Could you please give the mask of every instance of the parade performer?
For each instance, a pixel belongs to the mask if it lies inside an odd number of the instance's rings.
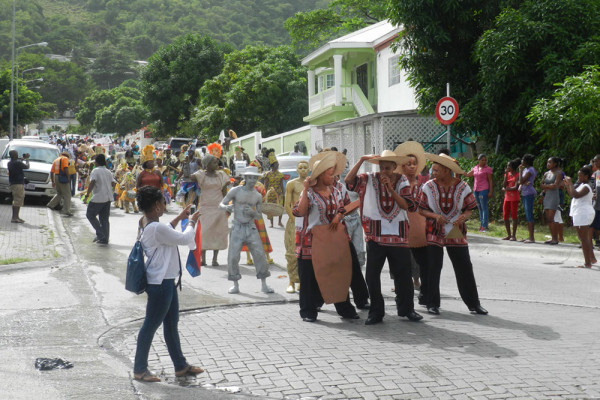
[[[443,264],[443,251],[445,247],[454,269],[460,295],[470,311],[479,314],[489,313],[481,306],[466,238],[466,227],[465,223],[470,217],[472,210],[476,208],[476,202],[470,187],[464,182],[452,176],[452,173],[463,176],[464,172],[453,158],[444,154],[437,155],[425,153],[426,157],[433,163],[432,172],[433,178],[422,186],[419,198],[419,206],[420,212],[426,219],[428,262],[427,271],[421,275],[427,288],[425,301],[429,313],[439,315],[440,293],[439,285],[441,272]]]
[[[427,245],[426,232],[425,228],[426,224],[425,218],[417,211],[408,211],[409,226],[408,237],[408,242],[411,253],[411,267],[413,279],[413,284],[416,289],[420,289],[419,298],[419,303],[424,305],[424,295],[427,287],[423,287],[421,276],[421,265],[427,265]],[[418,203],[418,196],[422,184],[419,179],[421,171],[425,169],[426,164],[425,153],[423,147],[420,143],[413,141],[408,141],[398,145],[394,151],[398,156],[408,156],[408,161],[395,171],[401,173],[406,177],[410,186],[413,199]]]
[[[295,217],[292,212],[292,208],[299,199],[301,193],[304,188],[304,182],[308,176],[309,168],[307,161],[300,161],[297,165],[298,178],[289,181],[286,185],[286,191],[284,204],[288,219],[285,230],[284,240],[286,251],[285,255],[287,263],[287,269],[289,281],[289,285],[286,291],[288,293],[294,293],[300,290],[300,282],[298,274],[298,266],[295,251],[295,236],[296,226]]]
[[[314,156],[309,161],[309,165],[313,164],[311,176],[303,181],[304,188],[297,203],[293,206],[293,214],[296,218],[296,252],[298,263],[298,271],[301,287],[300,296],[300,315],[304,322],[316,322],[319,308],[324,302],[320,287],[316,280],[312,256],[313,236],[312,230],[317,226],[328,225],[330,230],[337,230],[345,211],[344,206],[350,202],[348,197],[343,198],[341,192],[334,186],[334,177],[340,174],[345,166],[345,156],[337,152],[329,152]],[[336,311],[344,318],[353,319],[359,318],[355,308],[351,305],[348,294],[346,300],[335,304]],[[333,253],[337,249],[332,249]]]
[[[219,266],[217,259],[219,250],[225,250],[228,246],[228,241],[227,237],[228,233],[228,216],[219,206],[225,194],[229,180],[228,176],[222,171],[218,170],[218,159],[211,155],[206,155],[202,160],[202,165],[204,169],[196,172],[190,176],[190,181],[197,185],[200,195],[198,199],[199,207],[202,214],[200,218],[202,240],[201,265],[206,266],[206,250],[213,250],[212,266]]]
[[[234,216],[229,238],[228,265],[228,279],[235,283],[228,291],[232,294],[239,293],[239,286],[238,282],[241,278],[239,267],[240,253],[244,244],[248,247],[254,260],[257,278],[262,282],[261,291],[265,293],[274,293],[273,289],[267,286],[266,279],[270,274],[267,261],[258,230],[253,220],[262,218],[261,206],[262,202],[262,196],[254,190],[254,186],[261,175],[256,167],[247,167],[243,174],[245,185],[236,187],[230,190],[220,203],[218,207]]]
[[[136,184],[135,175],[131,172],[127,172],[121,184],[121,189],[122,193],[120,199],[126,214],[129,213],[129,205],[132,204],[133,206],[133,212],[138,213],[139,211],[136,204],[135,200],[136,192]]]
[[[195,150],[187,150],[187,157],[180,163],[180,172],[178,178],[180,182],[180,186],[176,196],[179,202],[181,202],[185,206],[192,204],[197,204],[197,198],[200,194],[200,189],[196,181],[192,179],[193,174],[199,169],[198,162],[195,158]]]
[[[259,232],[265,253],[269,264],[273,264],[274,260],[268,255],[273,252],[273,250],[266,228],[263,216],[259,219],[255,219],[255,224]],[[264,204],[266,193],[266,191],[264,186],[261,182],[257,181],[254,188],[262,197]],[[242,251],[246,252],[247,260],[247,265],[253,265],[253,261],[249,250],[245,244],[242,249]],[[262,172],[259,162],[254,161],[249,165],[257,167],[259,173]],[[243,186],[246,182],[242,180],[239,185]]]
[[[345,179],[348,189],[358,193],[361,200],[361,218],[367,242],[367,255],[366,280],[371,298],[371,305],[365,325],[370,325],[382,322],[385,312],[385,305],[381,290],[381,272],[387,258],[394,283],[397,313],[401,317],[406,317],[412,321],[419,321],[423,317],[414,310],[414,291],[410,266],[410,251],[408,247],[408,220],[407,211],[415,211],[416,207],[406,178],[394,172],[397,167],[405,163],[409,158],[398,156],[390,150],[385,150],[379,155],[363,155],[349,172]],[[357,174],[364,161],[379,165],[380,172]]]
[[[284,184],[283,186],[284,177],[282,173],[278,170],[279,164],[276,160],[271,163],[271,171],[265,173],[263,180],[266,189],[268,194],[267,199],[268,202],[278,204],[282,206],[284,205]],[[270,198],[269,193],[272,188],[276,195],[274,199]],[[282,220],[282,216],[280,214],[278,225],[283,228]],[[273,228],[273,217],[270,217],[271,228]]]
[[[143,169],[138,175],[136,181],[136,190],[144,186],[152,186],[157,188],[162,191],[162,176],[160,172],[153,167],[155,167],[154,154],[154,146],[150,145],[146,145],[142,150],[140,158],[141,165]]]

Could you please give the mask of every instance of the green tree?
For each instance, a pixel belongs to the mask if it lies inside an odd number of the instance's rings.
[[[337,36],[354,31],[382,20],[386,18],[386,3],[379,0],[332,0],[327,7],[304,12],[299,12],[285,21],[284,26],[292,39],[292,45],[297,49],[309,50],[315,48]]]
[[[14,123],[17,124],[17,114],[19,125],[26,124],[37,121],[46,114],[38,107],[41,99],[40,94],[26,88],[27,85],[19,84],[19,102],[14,101]],[[3,115],[0,119],[0,128],[4,133],[9,132],[10,128],[10,101],[11,79],[11,73],[10,69],[0,70],[0,111]]]
[[[568,76],[581,73],[586,63],[600,64],[598,49],[600,45],[600,0],[526,0],[516,9],[508,8],[497,17],[494,27],[483,34],[475,49],[475,56],[480,65],[478,78],[481,83],[479,94],[471,100],[478,103],[479,114],[472,117],[487,138],[502,134],[502,150],[509,151],[533,150],[536,139],[530,135],[531,127],[526,118],[537,99],[550,97],[555,89],[555,84],[561,82]]]
[[[147,66],[142,72],[141,78],[144,101],[149,107],[151,120],[156,121],[157,134],[164,136],[174,135],[180,123],[189,120],[192,107],[197,101],[199,90],[205,81],[212,78],[220,73],[223,65],[223,52],[221,47],[209,37],[191,34],[176,39],[172,44],[161,48],[150,58]]]
[[[72,62],[63,62],[55,60],[51,60],[39,54],[32,54],[26,53],[20,59],[19,68],[20,72],[33,68],[44,67],[43,71],[35,70],[22,75],[23,80],[27,81],[36,78],[43,78],[44,81],[39,84],[40,88],[37,90],[42,96],[43,101],[50,107],[49,111],[54,112],[62,112],[68,110],[72,110],[76,111],[78,104],[90,93],[93,88],[93,84],[84,70]]]
[[[192,121],[206,137],[216,137],[222,128],[229,128],[240,133],[248,133],[260,130],[265,137],[301,126],[303,123],[302,119],[306,112],[307,97],[306,82],[306,70],[302,67],[298,58],[288,46],[274,48],[251,46],[225,56],[225,63],[222,73],[213,79],[206,81],[200,92],[200,96]]]
[[[92,79],[100,89],[109,89],[117,87],[124,81],[136,76],[136,72],[131,54],[121,49],[117,48],[109,42],[105,42],[98,50],[98,55],[91,65],[89,73]]]
[[[446,94],[446,84],[450,82],[451,94],[459,103],[461,110],[457,121],[455,133],[477,130],[477,126],[469,119],[470,111],[470,100],[478,93],[480,86],[478,79],[479,65],[473,56],[474,47],[484,31],[492,27],[495,18],[504,6],[519,1],[489,0],[389,0],[388,16],[391,22],[404,27],[398,46],[401,53],[400,65],[407,73],[410,84],[415,88],[420,110],[427,113],[433,113],[438,100]]]
[[[597,144],[600,138],[600,66],[587,66],[584,72],[578,75],[567,77],[558,87],[550,97],[537,100],[527,118],[533,125],[533,131],[540,145],[555,149],[560,149],[560,155],[567,159],[569,164],[568,170],[576,170],[599,152]]]
[[[127,81],[117,89],[94,91],[86,98],[81,103],[76,117],[80,124],[87,129],[94,128],[100,132],[125,134],[140,128],[144,122],[148,120],[149,114],[147,107],[144,105],[142,100],[143,94],[131,81]]]

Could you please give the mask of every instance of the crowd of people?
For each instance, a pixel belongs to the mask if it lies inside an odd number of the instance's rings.
[[[477,208],[481,233],[489,228],[489,202],[494,187],[491,168],[485,155],[479,155],[477,164],[468,172],[444,151],[434,154],[426,153],[420,143],[409,141],[378,155],[363,155],[353,167],[349,165],[343,152],[326,149],[297,165],[298,178],[285,183],[273,151],[266,149],[252,161],[241,147],[236,147],[233,157],[226,158],[219,142],[193,150],[186,145],[173,155],[171,149],[155,149],[151,144],[140,149],[135,143],[121,143],[122,157],[115,151],[86,143],[59,143],[61,154],[52,167],[52,180],[57,192],[47,207],[58,208],[67,216],[71,215],[70,199],[78,189],[87,205],[86,216],[95,231],[94,241],[100,245],[109,243],[111,206],[142,213],[139,233],[148,261],[148,304],[145,320],[139,335],[134,370],[135,378],[144,381],[160,380],[147,369],[148,350],[156,329],[164,323],[165,337],[178,376],[201,374],[202,368],[188,365],[182,353],[177,331],[178,307],[176,278],[182,276],[177,245],[195,246],[194,235],[197,221],[202,235],[201,264],[207,265],[207,251],[213,251],[212,266],[218,266],[218,251],[228,250],[228,279],[234,283],[228,293],[240,293],[240,254],[246,251],[249,264],[254,264],[263,293],[274,292],[267,284],[272,247],[261,211],[266,203],[281,206],[281,213],[268,216],[272,228],[276,217],[282,228],[281,214],[289,215],[284,242],[289,280],[288,293],[299,293],[299,314],[303,321],[315,322],[323,304],[333,304],[341,318],[358,319],[357,308],[369,310],[365,325],[380,324],[386,315],[380,277],[386,260],[393,283],[397,316],[416,322],[424,317],[415,310],[414,289],[420,290],[417,300],[430,314],[440,315],[440,280],[445,248],[453,267],[460,296],[471,313],[484,315],[489,312],[481,305],[468,247],[466,223]],[[571,197],[570,214],[580,240],[586,269],[597,263],[593,249],[593,235],[600,227],[600,202],[594,202],[598,189],[600,158],[598,154],[590,165],[579,169],[576,183],[562,171],[560,158],[549,158],[538,185],[551,238],[544,243],[555,246],[562,238],[561,208],[564,204],[564,191]],[[523,205],[529,235],[522,242],[535,243],[533,205],[538,192],[532,154],[507,162],[501,189],[504,193],[503,217],[507,234],[502,240],[516,241],[519,203]],[[11,183],[20,181],[28,164],[26,155],[11,154],[10,175]],[[182,210],[170,224],[154,224],[174,200]],[[19,223],[20,191],[13,190],[13,223]],[[190,220],[183,231],[174,229],[183,219]],[[377,165],[367,169],[377,171],[362,173],[365,163]],[[231,171],[242,166],[245,170],[234,177]],[[327,274],[336,265],[335,278]],[[474,179],[473,190],[465,178]],[[74,185],[73,175],[80,177]],[[366,264],[365,275],[360,267]]]

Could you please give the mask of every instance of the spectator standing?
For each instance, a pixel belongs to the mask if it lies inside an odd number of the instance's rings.
[[[516,241],[516,233],[518,222],[518,215],[519,195],[518,188],[519,176],[518,167],[522,160],[516,159],[507,163],[502,186],[502,189],[505,193],[503,204],[503,218],[507,234],[508,235],[501,240],[507,240]],[[511,216],[513,223],[512,232],[511,234],[510,220]]]
[[[200,212],[189,215],[191,206],[187,206],[170,224],[160,223],[159,218],[165,213],[166,205],[162,192],[155,187],[145,186],[138,191],[136,197],[139,208],[144,214],[139,223],[139,235],[146,258],[146,269],[147,285],[145,291],[147,295],[146,315],[138,336],[133,371],[135,380],[146,382],[159,382],[160,378],[148,370],[148,357],[154,336],[158,328],[163,325],[166,346],[174,366],[176,377],[194,376],[203,372],[202,368],[189,364],[183,354],[178,328],[179,314],[179,304],[177,286],[181,287],[181,262],[179,258],[178,245],[186,245],[191,249],[195,249],[195,228]],[[190,219],[183,233],[175,229],[182,219]],[[176,278],[180,279],[176,285]]]
[[[473,190],[478,210],[479,210],[480,225],[479,232],[486,232],[489,224],[489,198],[492,198],[493,185],[492,181],[493,177],[493,169],[487,165],[487,158],[485,154],[480,154],[478,157],[478,164],[473,167],[465,176],[474,178]]]
[[[564,177],[564,185],[568,193],[572,198],[570,211],[570,215],[573,220],[573,225],[576,229],[579,237],[584,258],[584,265],[579,267],[591,268],[597,261],[593,252],[592,233],[590,225],[596,215],[592,203],[593,192],[589,182],[592,172],[590,167],[584,166],[578,172],[578,185],[576,189],[570,177]]]
[[[24,180],[25,182],[24,170],[29,168],[29,154],[23,154],[23,160],[18,160],[18,152],[14,150],[9,151],[10,160],[7,166],[8,168],[10,189],[12,194],[12,214],[11,223],[22,223],[26,222],[19,217],[20,208],[23,206],[24,200]]]
[[[560,161],[557,157],[550,157],[547,161],[547,170],[543,177],[540,187],[544,192],[543,199],[543,205],[545,217],[550,230],[551,238],[543,243],[548,244],[555,245],[559,243],[558,238],[558,225],[555,221],[555,215],[560,207],[560,200],[559,189],[563,179],[562,174],[559,167]]]
[[[530,154],[525,154],[522,158],[519,168],[519,189],[521,192],[521,197],[528,228],[529,237],[521,241],[525,243],[535,243],[534,232],[534,216],[533,211],[534,203],[534,199],[537,194],[534,186],[534,182],[537,175],[537,171],[533,168],[534,156]]]
[[[113,189],[116,183],[111,172],[106,167],[106,158],[104,154],[98,154],[95,158],[95,166],[90,175],[90,182],[84,198],[84,203],[86,203],[91,193],[93,193],[92,197],[88,205],[86,216],[96,233],[95,242],[99,244],[108,244],[110,227],[109,223],[110,209],[110,205],[113,198]]]
[[[69,171],[69,156],[68,152],[62,152],[58,158],[53,162],[50,177],[52,182],[52,186],[56,189],[56,194],[47,205],[48,208],[55,209],[59,206],[62,199],[62,205],[65,216],[72,216],[71,209],[71,197]]]
[[[598,239],[598,235],[600,232],[600,154],[598,154],[592,159],[592,164],[595,169],[595,171],[592,176],[592,178],[595,184],[594,187],[595,191],[594,196],[594,202],[595,216],[594,220],[591,225],[591,227],[593,230],[593,234],[596,239],[595,245],[600,247],[600,242]]]

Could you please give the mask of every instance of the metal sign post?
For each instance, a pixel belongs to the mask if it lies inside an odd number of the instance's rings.
[[[450,149],[451,143],[451,125],[456,119],[458,115],[459,111],[458,104],[455,99],[449,96],[450,90],[450,85],[451,84],[447,83],[447,96],[439,100],[436,106],[436,117],[440,123],[447,126],[446,136],[447,142],[447,148]]]

